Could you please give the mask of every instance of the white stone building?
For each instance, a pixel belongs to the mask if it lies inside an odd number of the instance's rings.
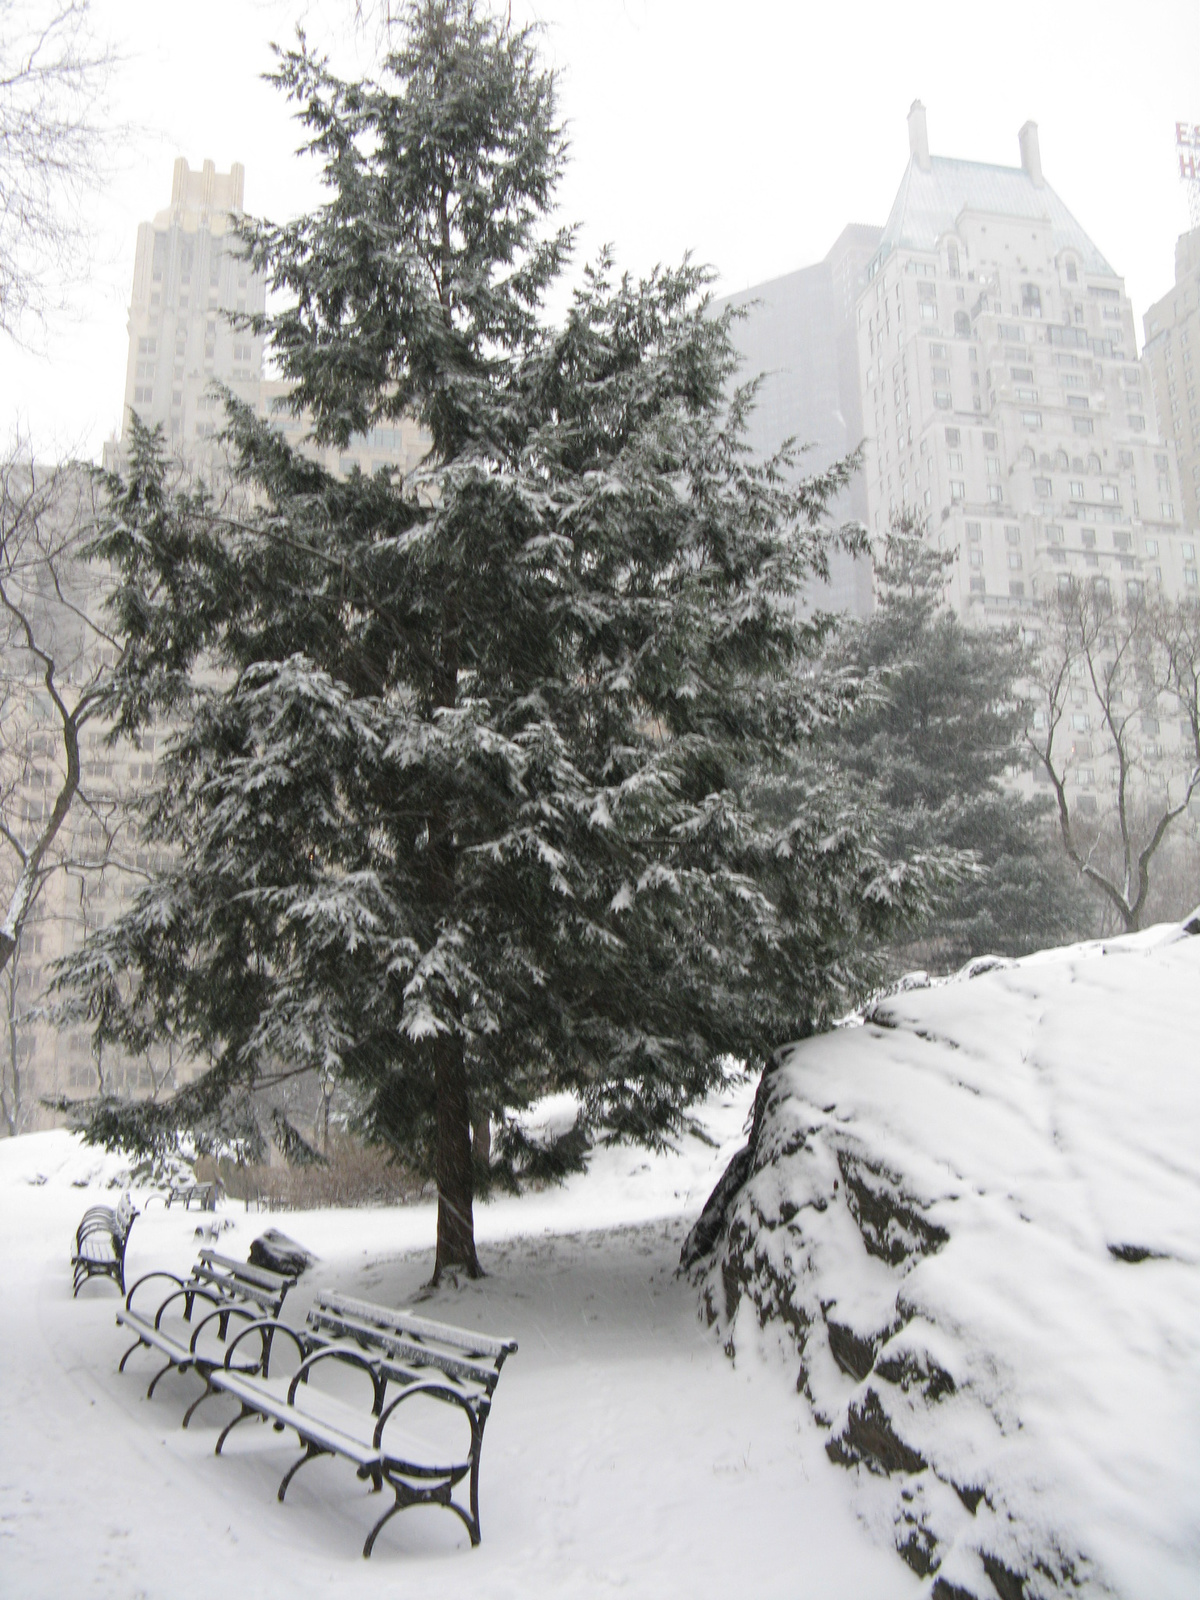
[[[1174,445],[1179,465],[1183,519],[1192,537],[1200,533],[1200,228],[1180,236],[1175,249],[1175,286],[1144,315],[1145,354],[1152,373],[1154,396],[1160,436]],[[1197,578],[1193,567],[1191,582],[1194,589]]]
[[[1022,620],[1065,574],[1106,581],[1117,596],[1151,582],[1177,594],[1196,582],[1195,540],[1181,519],[1181,493],[1173,453],[1158,436],[1148,364],[1138,358],[1133,313],[1122,281],[1043,177],[1036,124],[1027,122],[1019,134],[1021,165],[1015,168],[930,156],[924,107],[916,101],[909,114],[910,159],[857,306],[858,351],[867,452],[868,527],[878,534],[904,505],[922,515],[941,546],[959,554],[949,598],[962,615],[975,623]]]

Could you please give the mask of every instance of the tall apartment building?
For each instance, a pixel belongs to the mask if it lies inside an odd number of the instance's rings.
[[[716,307],[733,306],[743,314],[732,325],[732,339],[743,363],[740,379],[760,378],[756,404],[748,420],[748,441],[758,456],[770,456],[790,437],[806,448],[798,463],[801,473],[819,472],[858,447],[864,434],[860,393],[854,311],[869,263],[881,239],[878,227],[851,224],[845,228],[823,261],[729,297]],[[830,584],[815,588],[810,601],[821,608],[865,616],[872,604],[870,564],[835,551],[831,558]],[[867,521],[866,481],[860,474],[833,512],[844,520]]]
[[[1021,620],[1063,575],[1096,578],[1120,595],[1150,581],[1175,594],[1196,582],[1195,542],[1180,519],[1181,495],[1173,453],[1158,436],[1148,364],[1138,357],[1132,309],[1121,279],[1043,177],[1036,124],[1027,122],[1019,134],[1019,169],[930,156],[924,107],[916,101],[908,116],[910,159],[857,305],[858,362],[869,451],[866,483],[870,529],[878,535],[905,505],[921,514],[942,547],[959,553],[949,598],[963,617],[976,622]]]
[[[170,206],[139,227],[128,328],[130,335],[125,388],[125,413],[134,410],[147,425],[162,424],[169,449],[194,459],[205,454],[205,442],[220,429],[220,403],[209,389],[217,381],[251,404],[256,404],[262,377],[262,340],[230,323],[231,314],[261,312],[265,305],[265,279],[250,269],[233,230],[243,215],[244,167],[235,162],[228,173],[218,173],[210,160],[195,172],[182,157],[175,161]]]
[[[1144,317],[1145,353],[1152,374],[1154,398],[1160,436],[1174,444],[1179,466],[1183,520],[1193,536],[1200,533],[1200,228],[1178,237],[1175,253],[1175,287],[1151,307]]]

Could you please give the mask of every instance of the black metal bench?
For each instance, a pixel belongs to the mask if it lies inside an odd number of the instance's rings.
[[[151,1196],[151,1200],[157,1198],[162,1200],[165,1208],[169,1209],[175,1203],[182,1202],[186,1210],[190,1210],[193,1200],[201,1210],[215,1211],[218,1198],[224,1196],[224,1186],[219,1180],[201,1182],[193,1181],[174,1184],[170,1185],[165,1195],[159,1194]]]
[[[473,1546],[480,1542],[478,1495],[480,1453],[484,1429],[503,1362],[517,1349],[516,1340],[491,1337],[326,1291],[320,1295],[299,1332],[276,1318],[240,1329],[228,1340],[224,1362],[207,1371],[208,1392],[225,1392],[240,1402],[240,1413],[222,1431],[215,1449],[219,1455],[232,1427],[252,1416],[295,1431],[306,1452],[286,1473],[277,1492],[281,1502],[298,1468],[321,1455],[337,1455],[349,1459],[378,1492],[386,1481],[396,1500],[371,1529],[362,1552],[368,1558],[381,1529],[393,1515],[411,1505],[440,1504],[453,1511],[465,1524]],[[395,1414],[418,1397],[457,1408],[464,1423],[457,1445],[438,1438],[441,1429],[402,1433]],[[370,1405],[356,1406],[309,1383],[311,1373],[328,1361],[360,1367],[370,1384]],[[293,1375],[270,1376],[271,1341],[291,1340],[301,1360]],[[259,1339],[259,1352],[251,1365],[235,1360],[239,1345]],[[468,1506],[453,1499],[454,1488],[467,1479]],[[389,1384],[400,1391],[388,1401]]]
[[[130,1356],[141,1347],[149,1348],[167,1359],[148,1384],[147,1398],[151,1397],[159,1380],[169,1372],[193,1370],[204,1377],[224,1360],[231,1321],[259,1326],[267,1319],[277,1319],[288,1290],[295,1284],[295,1278],[243,1263],[205,1248],[186,1280],[162,1269],[147,1273],[130,1288],[123,1308],[117,1312],[117,1322],[136,1337],[121,1359],[118,1370],[123,1371]],[[155,1280],[166,1280],[173,1286],[153,1310],[135,1307],[134,1300],[144,1286]],[[185,1427],[196,1407],[210,1391],[206,1389],[184,1416]],[[197,1301],[207,1308],[198,1321],[193,1320]],[[269,1356],[270,1338],[264,1340],[264,1354]],[[200,1344],[205,1334],[215,1342]]]
[[[139,1214],[132,1204],[129,1194],[125,1193],[116,1207],[97,1205],[86,1210],[77,1230],[72,1258],[73,1276],[73,1296],[77,1296],[81,1285],[91,1277],[100,1276],[111,1278],[124,1295],[124,1261],[130,1231],[134,1220]]]

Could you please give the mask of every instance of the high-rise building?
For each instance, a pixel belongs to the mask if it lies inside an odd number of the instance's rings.
[[[1138,356],[1132,309],[1121,279],[1043,176],[1036,123],[1027,122],[1019,134],[1021,165],[1015,168],[930,156],[924,107],[915,101],[908,118],[910,159],[856,308],[860,381],[869,447],[866,480],[870,529],[878,535],[903,506],[916,511],[942,546],[959,554],[948,597],[963,616],[976,623],[1019,620],[1066,575],[1095,578],[1121,597],[1149,581],[1175,594],[1194,581],[1194,546],[1179,517],[1181,501],[1173,454],[1158,436],[1148,366]]]
[[[204,455],[204,442],[220,430],[220,402],[210,390],[214,382],[226,385],[241,398],[256,404],[262,375],[262,340],[230,320],[238,314],[260,313],[265,307],[265,279],[251,269],[234,231],[243,214],[244,168],[235,162],[228,173],[218,173],[210,160],[197,172],[181,157],[175,161],[170,205],[151,222],[139,225],[128,329],[130,338],[125,389],[125,416],[132,409],[148,425],[162,424],[169,449],[192,458]]]
[[[1173,443],[1177,455],[1181,489],[1181,511],[1193,545],[1200,530],[1200,228],[1181,235],[1175,247],[1175,287],[1152,306],[1144,317],[1145,354],[1150,366],[1160,437]],[[1190,573],[1193,591],[1197,582],[1194,562]]]
[[[743,363],[740,379],[759,378],[756,404],[748,419],[748,442],[759,457],[771,456],[789,437],[805,448],[798,465],[801,473],[819,472],[858,447],[863,438],[854,313],[867,265],[877,249],[881,231],[873,226],[849,225],[821,262],[731,296],[717,307],[732,306],[742,314],[732,324],[732,339]],[[835,550],[831,558],[830,584],[816,586],[809,600],[821,608],[865,616],[871,608],[870,563]],[[866,483],[860,474],[834,511],[845,520],[867,521]]]

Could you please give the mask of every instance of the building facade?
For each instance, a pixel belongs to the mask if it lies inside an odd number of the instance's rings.
[[[868,449],[866,476],[869,527],[876,536],[906,506],[924,520],[941,547],[959,555],[948,598],[971,622],[1020,621],[1067,575],[1106,582],[1118,597],[1153,582],[1174,595],[1195,582],[1195,543],[1185,528],[1175,454],[1158,435],[1149,367],[1138,355],[1133,313],[1121,279],[1043,177],[1036,124],[1029,122],[1019,132],[1021,167],[1013,168],[930,156],[924,108],[916,101],[909,114],[910,159],[856,308],[859,372]]]
[[[262,339],[234,323],[237,317],[263,312],[267,285],[262,275],[251,270],[235,231],[244,214],[244,167],[235,162],[228,173],[218,173],[210,160],[194,172],[182,156],[174,164],[170,205],[149,223],[139,225],[128,327],[129,341],[123,416],[135,412],[148,426],[161,425],[169,450],[190,460],[204,459],[208,442],[220,431],[223,408],[212,386],[219,383],[252,405],[257,404],[262,377]]]
[[[864,435],[855,332],[855,307],[881,235],[877,226],[848,225],[821,262],[751,288],[717,303],[738,310],[730,332],[742,364],[739,380],[759,379],[756,403],[748,419],[748,442],[757,455],[768,458],[790,437],[804,450],[798,462],[800,473],[819,472],[859,447]],[[831,554],[829,585],[815,585],[809,601],[818,608],[865,616],[872,605],[870,563],[837,550]],[[860,473],[833,512],[843,520],[867,523],[866,481]]]
[[[1177,456],[1181,491],[1181,512],[1190,536],[1200,535],[1200,228],[1180,236],[1175,249],[1175,287],[1151,307],[1144,318],[1145,354],[1151,371],[1158,428],[1161,437],[1173,444]]]

